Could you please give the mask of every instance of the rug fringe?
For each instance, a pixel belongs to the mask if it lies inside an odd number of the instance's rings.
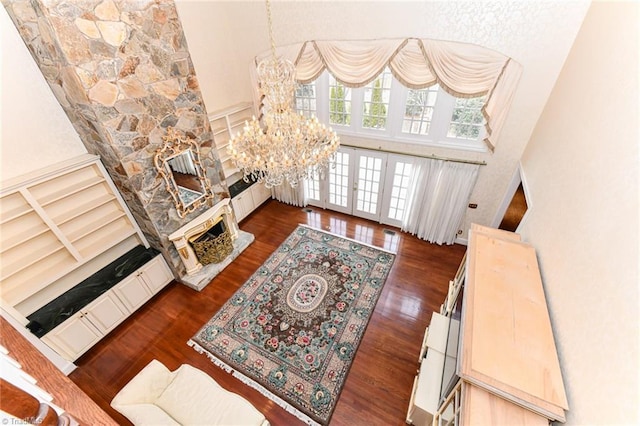
[[[315,421],[305,414],[278,396],[274,394],[259,383],[241,373],[230,366],[223,361],[216,357],[196,342],[191,339],[187,343],[188,346],[192,347],[195,351],[208,357],[212,363],[235,377],[242,382],[255,389],[263,395],[273,401],[287,411],[295,416],[302,421],[311,426],[321,426],[321,424]]]

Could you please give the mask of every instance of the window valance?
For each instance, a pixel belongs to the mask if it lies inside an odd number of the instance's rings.
[[[396,78],[405,86],[416,89],[428,87],[437,83],[446,91],[456,97],[468,97],[487,96],[483,111],[486,121],[485,143],[493,151],[513,98],[523,67],[510,58],[493,50],[472,44],[428,39],[407,38],[403,39],[341,41],[307,41],[277,48],[277,53],[296,64],[296,79],[301,83],[308,83],[314,80],[326,69],[341,83],[349,87],[361,87],[373,81],[387,65]],[[270,55],[270,51],[257,56],[256,64]]]

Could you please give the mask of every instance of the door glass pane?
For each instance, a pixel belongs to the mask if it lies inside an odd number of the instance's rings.
[[[395,220],[402,220],[403,218],[405,208],[409,182],[412,168],[412,164],[398,161],[395,166],[393,182],[393,186],[391,192],[390,206],[389,208],[388,217]]]
[[[305,182],[305,187],[307,198],[314,201],[320,201],[320,181],[318,177],[312,177],[304,180],[304,184]]]
[[[347,207],[348,195],[348,174],[349,154],[344,152],[337,152],[335,158],[336,168],[330,167],[329,170],[329,203],[343,207]]]
[[[361,155],[359,163],[359,176],[357,188],[356,206],[357,210],[371,214],[376,214],[377,210],[378,195],[379,189],[379,181],[381,174],[382,164],[382,160],[378,158]]]

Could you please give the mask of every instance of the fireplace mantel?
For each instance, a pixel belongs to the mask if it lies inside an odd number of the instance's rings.
[[[218,218],[222,217],[226,228],[231,236],[232,241],[236,240],[240,232],[231,207],[229,198],[225,198],[214,206],[174,232],[169,236],[169,240],[173,242],[186,268],[186,275],[192,275],[204,267],[199,261],[192,247],[189,243],[189,238],[202,234],[218,222]]]
[[[202,290],[206,286],[227,266],[241,254],[254,240],[253,234],[240,230],[229,198],[225,198],[214,206],[174,232],[169,236],[169,240],[173,242],[186,268],[186,275],[178,277],[178,281],[198,291]],[[212,263],[203,266],[199,261],[193,248],[189,242],[189,238],[200,235],[218,222],[221,217],[231,238],[233,246],[232,253],[219,263]]]

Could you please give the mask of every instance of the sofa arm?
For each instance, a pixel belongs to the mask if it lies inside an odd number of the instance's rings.
[[[172,381],[174,377],[174,373],[169,370],[161,363],[154,359],[146,366],[128,383],[124,386],[111,402],[111,406],[119,410],[119,406],[138,404],[154,404],[157,399]]]
[[[135,426],[177,426],[182,425],[174,419],[167,413],[159,407],[153,404],[131,404],[115,406],[111,405],[131,421]]]

